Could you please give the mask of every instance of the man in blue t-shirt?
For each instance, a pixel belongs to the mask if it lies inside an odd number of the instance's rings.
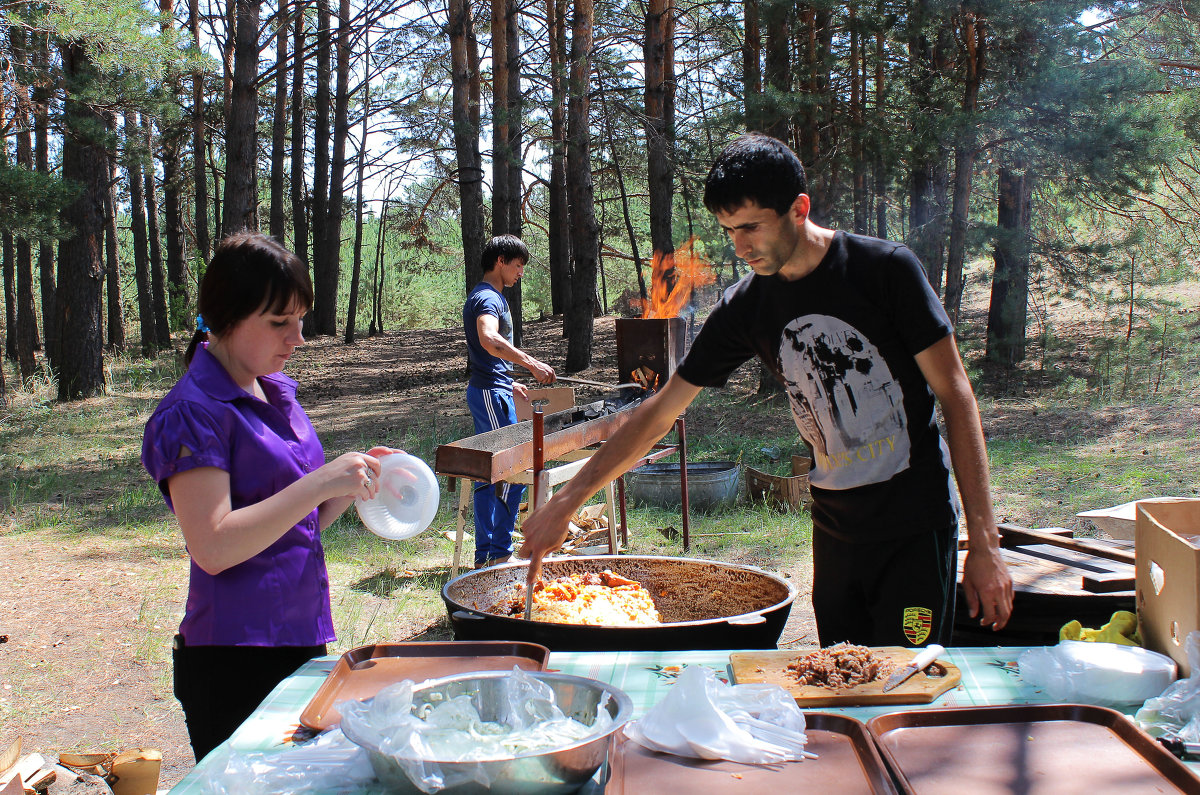
[[[566,486],[526,521],[524,553],[530,555],[530,582],[539,575],[541,557],[562,542],[569,518],[592,493],[625,471],[666,433],[703,387],[721,386],[739,365],[757,355],[784,385],[799,432],[815,452],[810,479],[813,501],[813,606],[821,645],[845,641],[871,646],[950,643],[954,612],[959,510],[950,477],[953,470],[962,499],[968,539],[962,586],[971,613],[983,625],[1002,630],[1011,615],[1013,593],[991,504],[986,449],[977,405],[947,318],[915,255],[902,244],[823,228],[812,222],[803,165],[786,144],[762,134],[748,134],[731,143],[719,156],[706,179],[704,201],[752,272],[727,290],[710,315],[683,362],[660,391],[645,401]],[[941,404],[947,434],[942,440],[934,405]]]
[[[553,368],[513,346],[513,327],[510,308],[501,291],[515,284],[522,276],[530,255],[524,242],[511,234],[493,237],[484,247],[481,260],[483,279],[470,291],[463,308],[463,323],[468,349],[469,381],[467,391],[468,405],[478,434],[517,423],[513,394],[528,402],[526,387],[511,378],[512,362],[525,367],[540,384],[551,384],[556,379]],[[522,486],[483,483],[476,485],[473,495],[476,545],[474,562],[477,569],[507,561],[512,553],[511,536],[524,490]]]

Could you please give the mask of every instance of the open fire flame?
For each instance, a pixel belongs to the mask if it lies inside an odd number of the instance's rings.
[[[649,300],[639,300],[643,319],[678,317],[689,303],[694,288],[714,283],[716,277],[712,267],[693,252],[694,236],[673,253],[664,255],[659,251],[654,252],[652,260],[652,274]]]

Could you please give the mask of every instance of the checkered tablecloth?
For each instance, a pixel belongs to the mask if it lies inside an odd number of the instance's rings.
[[[729,650],[700,651],[628,652],[552,652],[547,665],[549,669],[608,682],[630,695],[636,718],[660,701],[685,665],[710,666],[724,681],[730,681]],[[1016,660],[1025,649],[1018,647],[950,648],[944,658],[961,669],[962,683],[930,704],[835,708],[820,708],[820,711],[850,715],[864,722],[877,715],[903,710],[1050,702],[1054,701],[1020,680]],[[287,747],[298,727],[299,717],[338,659],[331,656],[310,661],[279,685],[226,743],[236,751],[268,751]],[[220,747],[194,768],[171,792],[181,795],[201,792],[207,775],[206,766],[221,751]]]

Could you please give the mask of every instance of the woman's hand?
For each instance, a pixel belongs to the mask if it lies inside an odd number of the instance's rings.
[[[357,497],[371,500],[379,491],[380,461],[375,455],[357,452],[351,452],[342,455],[316,470],[309,476],[318,479],[327,500],[341,498],[351,500]]]
[[[404,452],[402,450],[385,446],[375,446],[366,453],[356,452],[346,453],[312,473],[316,475],[324,470],[330,470],[325,474],[331,478],[330,484],[337,484],[347,490],[339,490],[331,494],[319,505],[320,525],[323,530],[347,509],[354,499],[360,497],[365,500],[373,499],[379,492],[379,480],[381,468],[380,459],[388,455]]]

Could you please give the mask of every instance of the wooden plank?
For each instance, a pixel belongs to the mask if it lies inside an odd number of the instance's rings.
[[[1132,564],[1136,562],[1134,552],[1116,548],[1094,541],[1082,539],[1066,538],[1056,533],[1019,527],[1014,525],[1003,524],[998,525],[1001,535],[1001,545],[1009,547],[1042,543],[1088,553],[1104,558]]]
[[[1090,594],[1082,589],[1082,576],[1084,572],[1073,567],[1026,554],[1020,548],[1014,549],[1001,548],[1001,554],[1013,579],[1014,590],[1037,594],[1052,594],[1070,597],[1086,597]],[[959,551],[958,573],[960,580],[966,552]]]
[[[1085,574],[1082,579],[1082,586],[1084,590],[1093,593],[1114,593],[1135,590],[1135,574],[1108,573],[1110,574]]]
[[[1134,564],[1100,558],[1090,554],[1044,545],[1018,546],[1014,551],[1077,570],[1084,577],[1091,577],[1099,581],[1105,579],[1133,577],[1135,572]]]
[[[1052,534],[1068,538],[1073,538],[1074,531],[1066,528],[1038,528],[1039,532]],[[964,550],[968,549],[968,537],[960,535],[958,539],[958,550]],[[1018,528],[1018,526],[1009,524],[1001,524],[997,526],[1001,529],[1001,545],[1005,547],[1004,540],[1004,533],[1002,528],[1011,527],[1023,530],[1027,528]]]

